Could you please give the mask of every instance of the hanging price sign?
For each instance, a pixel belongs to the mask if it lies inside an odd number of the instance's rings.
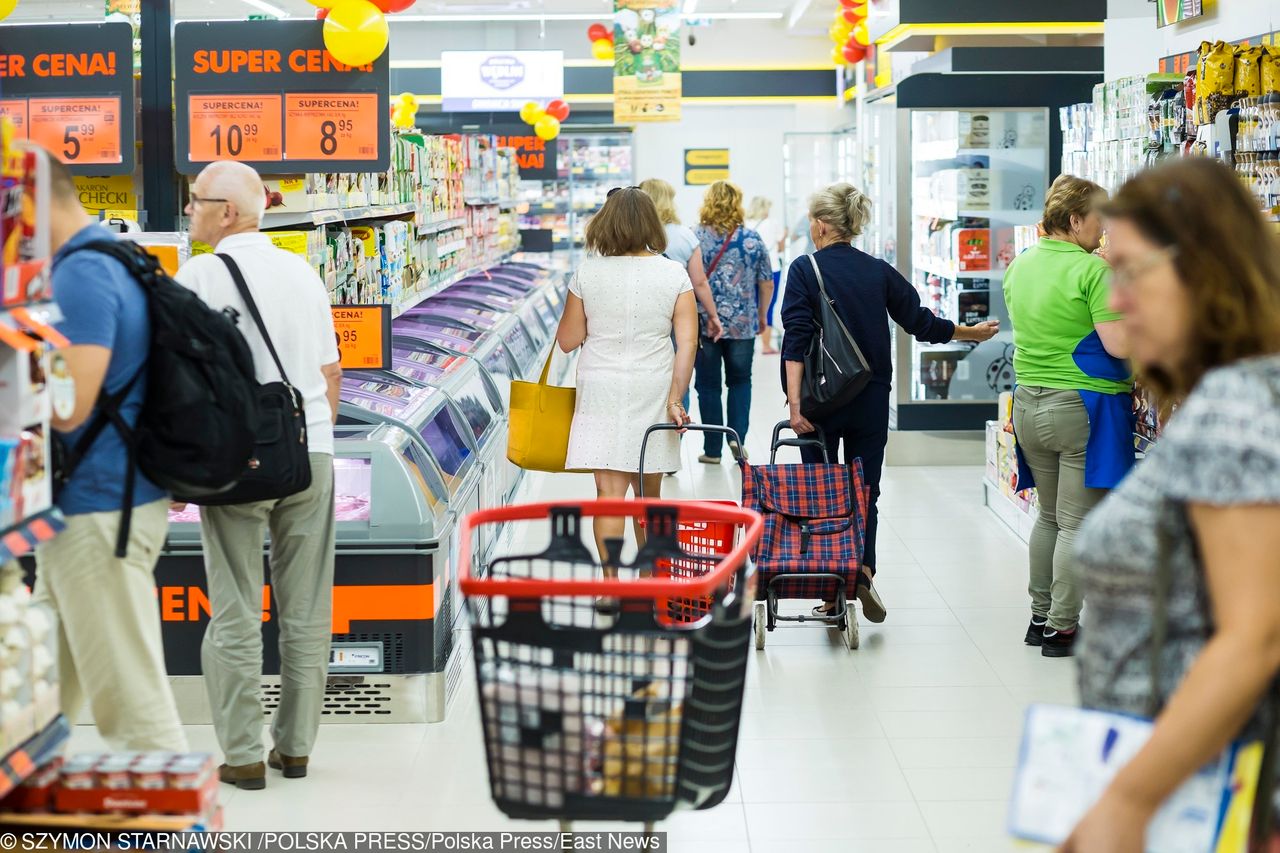
[[[234,97],[194,96],[189,97],[189,151],[191,161],[202,162],[227,159],[246,161],[272,160],[280,157],[283,147],[281,113],[282,97],[278,95],[247,95]]]
[[[52,152],[69,165],[95,166],[120,164],[122,160],[120,122],[120,98],[30,98],[29,103],[29,139]]]
[[[368,66],[345,66],[324,49],[322,22],[309,20],[236,22],[182,22],[174,32],[175,96],[180,108],[176,114],[177,166],[182,174],[195,174],[210,161],[232,159],[249,164],[265,174],[294,174],[310,172],[360,172],[384,169],[390,164],[390,90],[389,57],[385,54]]]
[[[376,135],[370,131],[378,125],[378,96],[372,93],[353,94],[290,94],[286,96],[285,159],[291,161],[301,160],[316,161],[329,159],[341,161],[364,161],[377,159]]]
[[[18,135],[44,147],[68,165],[74,174],[96,176],[132,174],[135,156],[132,27],[124,22],[110,22],[99,24],[67,24],[32,26],[0,25],[0,89],[4,94],[0,110],[12,120]]]
[[[391,317],[389,305],[344,305],[331,307],[340,358],[340,366],[344,369],[388,369],[391,363]]]

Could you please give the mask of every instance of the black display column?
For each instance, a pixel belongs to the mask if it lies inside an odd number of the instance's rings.
[[[173,87],[173,29],[174,17],[173,0],[142,0],[141,19],[141,97],[143,184],[143,197],[148,231],[174,231],[178,229],[179,191],[174,152]]]

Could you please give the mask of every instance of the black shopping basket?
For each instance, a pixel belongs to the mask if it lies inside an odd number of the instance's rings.
[[[763,531],[760,515],[737,507],[713,504],[610,500],[570,504],[536,504],[487,509],[465,519],[460,552],[467,555],[472,532],[481,525],[549,520],[551,544],[536,555],[497,557],[482,571],[463,564],[459,582],[471,615],[475,663],[492,798],[512,818],[638,821],[650,826],[678,807],[706,809],[724,800],[732,780],[751,632],[754,567],[748,556]],[[619,549],[611,544],[608,560],[615,569],[608,578],[582,540],[583,517],[644,518],[648,540],[628,566],[617,559]],[[729,553],[713,556],[689,555],[678,546],[677,531],[684,516],[733,525],[743,533]],[[663,570],[658,564],[678,560],[681,572]]]

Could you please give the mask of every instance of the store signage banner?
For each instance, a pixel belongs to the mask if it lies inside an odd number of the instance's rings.
[[[547,101],[564,97],[564,56],[562,51],[444,51],[441,55],[441,89],[443,110],[449,112],[496,112],[517,111],[528,101]]]
[[[43,146],[68,164],[75,175],[117,175],[133,173],[135,156],[135,109],[131,26],[124,22],[0,27],[0,112],[10,116],[18,136]]]
[[[390,305],[336,305],[331,307],[342,369],[390,369],[392,359],[391,348],[392,339]]]
[[[1158,0],[1157,7],[1157,27],[1164,27],[1204,15],[1203,0]]]
[[[686,149],[684,153],[684,183],[688,186],[707,186],[717,181],[730,179],[730,150],[726,148],[720,149]]]
[[[529,126],[518,127],[512,126],[491,129],[497,137],[497,147],[509,147],[514,149],[521,180],[555,180],[558,176],[558,142],[554,140],[549,141],[539,138]]]
[[[175,157],[179,173],[194,174],[213,160],[231,159],[246,163],[265,174],[296,174],[310,172],[366,172],[386,170],[390,160],[390,80],[388,52],[367,66],[347,66],[334,59],[324,47],[322,21],[183,22],[174,27],[176,141]]]
[[[614,122],[620,124],[677,121],[681,118],[682,85],[680,63],[681,17],[679,0],[615,0]]]

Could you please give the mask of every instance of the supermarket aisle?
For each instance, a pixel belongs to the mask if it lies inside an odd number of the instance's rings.
[[[886,624],[862,627],[862,649],[849,653],[835,631],[808,625],[781,625],[762,654],[753,652],[743,719],[737,782],[727,802],[709,812],[680,814],[666,824],[674,851],[777,853],[798,849],[823,853],[997,853],[1015,848],[1004,836],[1004,814],[1024,705],[1031,701],[1073,701],[1072,662],[1046,659],[1020,643],[1026,625],[1025,548],[982,506],[979,468],[887,468],[882,503],[879,586],[891,612]],[[470,669],[444,725],[324,726],[309,779],[294,782],[272,773],[264,793],[221,789],[229,829],[475,830],[536,827],[506,821],[489,800],[473,675]],[[717,497],[729,494],[738,475],[727,463],[716,469],[696,464],[698,441],[685,439],[686,472],[667,483],[683,495]],[[765,459],[768,428],[781,414],[774,361],[758,359],[754,433],[747,444],[754,459]],[[588,496],[588,477],[539,477],[530,492],[533,498]],[[217,750],[210,727],[189,727],[193,748]],[[96,748],[91,728],[79,727],[72,749]]]

